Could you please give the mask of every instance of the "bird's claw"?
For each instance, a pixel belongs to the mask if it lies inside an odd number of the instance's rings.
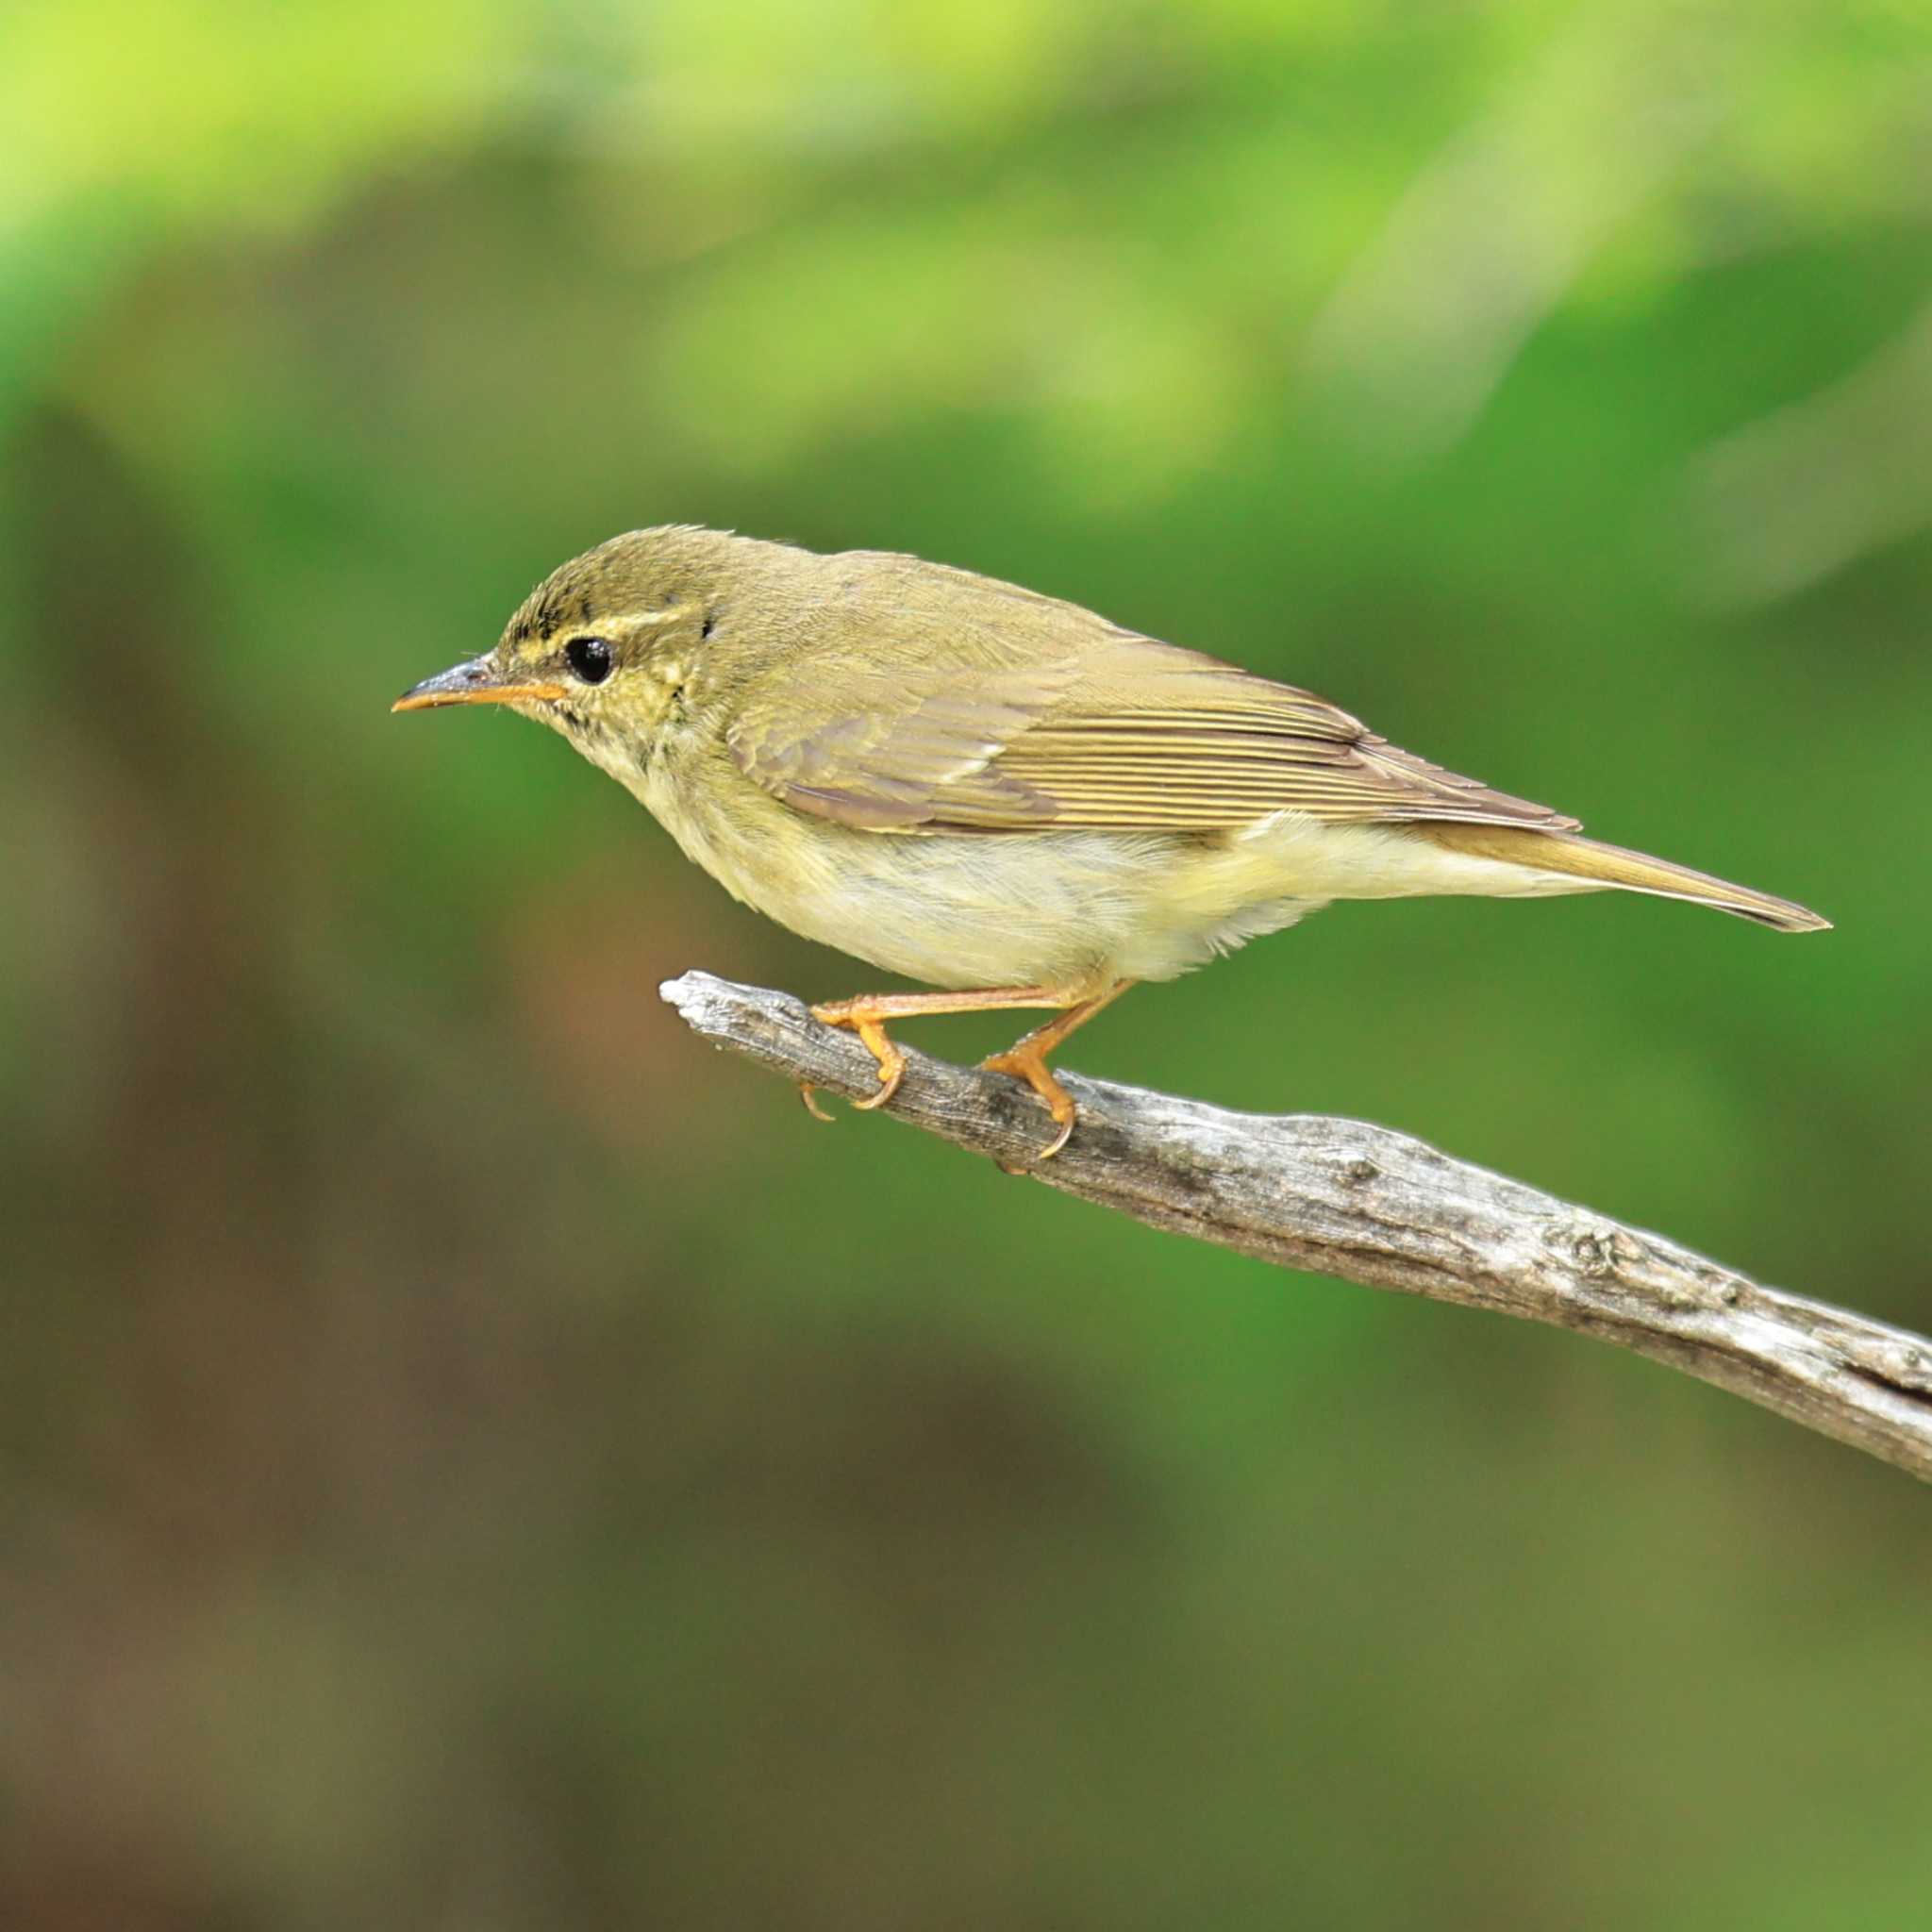
[[[1043,1056],[1016,1048],[990,1057],[979,1063],[982,1070],[1003,1073],[1026,1083],[1044,1104],[1058,1126],[1058,1133],[1034,1158],[1035,1164],[1053,1158],[1065,1147],[1078,1122],[1078,1106],[1048,1068]]]
[[[896,1093],[907,1065],[904,1054],[886,1032],[883,1024],[861,1010],[854,1011],[849,1003],[811,1008],[812,1017],[827,1024],[854,1031],[874,1057],[878,1066],[879,1091],[851,1103],[855,1110],[871,1111],[887,1105]],[[820,1119],[828,1119],[811,1098],[812,1089],[808,1084],[801,1089],[808,1109]]]

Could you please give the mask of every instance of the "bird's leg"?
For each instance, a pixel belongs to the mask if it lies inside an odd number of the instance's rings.
[[[884,1030],[885,1020],[1018,1008],[1064,1008],[1074,1003],[1064,991],[1036,986],[1012,989],[989,989],[946,992],[864,995],[811,1007],[811,1014],[822,1023],[855,1031],[877,1061],[880,1091],[852,1104],[862,1111],[884,1106],[895,1091],[905,1070],[905,1057]],[[808,1110],[822,1121],[829,1119],[816,1104],[812,1083],[800,1083],[800,1095]]]
[[[1045,1057],[1135,982],[1123,979],[1105,991],[1068,1008],[1053,1019],[1031,1030],[1010,1048],[980,1062],[981,1069],[1005,1073],[1025,1081],[1045,1104],[1059,1130],[1038,1158],[1045,1161],[1063,1149],[1078,1119],[1075,1103],[1047,1066]]]

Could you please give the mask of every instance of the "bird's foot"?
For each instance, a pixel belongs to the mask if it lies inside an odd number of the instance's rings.
[[[1050,1158],[1065,1145],[1075,1125],[1077,1110],[1071,1097],[1046,1067],[1045,1056],[1132,983],[1124,980],[1082,1000],[1048,985],[911,993],[879,993],[816,1005],[808,1010],[820,1023],[855,1031],[878,1064],[879,1091],[853,1105],[867,1111],[886,1105],[896,1092],[907,1065],[905,1056],[885,1031],[885,1021],[961,1012],[1044,1007],[1058,1011],[1056,1017],[1034,1029],[1005,1053],[981,1063],[987,1069],[1004,1072],[1025,1081],[1046,1105],[1059,1130],[1039,1158]],[[800,1091],[806,1108],[819,1119],[828,1118],[815,1103],[812,1086],[804,1083]]]
[[[856,1110],[874,1110],[887,1104],[897,1091],[907,1064],[904,1054],[889,1037],[874,1004],[859,1000],[846,1000],[811,1007],[812,1016],[823,1024],[852,1030],[874,1056],[878,1068],[879,1091],[852,1103]],[[820,1119],[829,1119],[816,1104],[810,1084],[801,1085],[801,1095],[808,1112]]]
[[[1027,1037],[1009,1049],[978,1062],[982,1070],[1004,1073],[1025,1082],[1043,1102],[1058,1128],[1055,1136],[1035,1159],[1041,1162],[1058,1155],[1072,1136],[1079,1116],[1076,1104],[1048,1067],[1043,1049]]]

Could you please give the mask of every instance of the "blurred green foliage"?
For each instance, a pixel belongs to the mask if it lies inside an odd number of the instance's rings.
[[[1585,816],[1594,830],[1818,904],[1840,930],[1800,945],[1686,908],[1634,901],[1342,908],[1184,984],[1140,992],[1078,1041],[1077,1066],[1239,1105],[1376,1117],[1833,1300],[1932,1325],[1921,1207],[1932,1124],[1924,783],[1932,753],[1932,29],[1911,0],[1784,5],[928,5],[94,4],[17,6],[0,25],[0,397],[7,916],[0,923],[7,1343],[0,1355],[0,1918],[12,1926],[1097,1925],[1905,1925],[1932,1888],[1925,1499],[1902,1478],[1689,1382],[1563,1338],[1278,1274],[1115,1223],[871,1120],[814,1129],[774,1085],[699,1050],[653,993],[690,964],[833,997],[867,976],[734,908],[625,798],[541,733],[477,719],[391,720],[395,690],[487,641],[536,576],[616,529],[691,519],[829,546],[898,547],[1012,577],[1326,692],[1420,751]],[[930,1030],[959,1055],[1001,1043],[995,1022]]]

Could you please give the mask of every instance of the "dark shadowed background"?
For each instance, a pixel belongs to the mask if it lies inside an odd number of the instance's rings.
[[[1932,955],[1932,33],[1906,0],[1750,5],[778,5],[102,3],[15,8],[0,31],[1,1129],[6,1139],[0,1431],[0,1923],[32,1928],[1204,1926],[1916,1924],[1932,1883],[1932,1499],[1904,1477],[1702,1387],[1574,1338],[1277,1273],[1108,1219],[874,1119],[814,1127],[781,1086],[697,1046],[654,992],[690,965],[832,998],[876,978],[736,908],[617,788],[514,719],[387,715],[404,685],[479,648],[554,563],[626,526],[696,520],[827,547],[897,547],[1019,580],[1326,692],[1402,743],[1673,857],[1818,905],[1840,930],[1804,941],[1655,901],[1341,907],[1191,981],[1139,992],[1079,1039],[1070,1065],[1243,1107],[1360,1113],[1684,1240],[1779,1283],[1925,1328]],[[914,1030],[960,1057],[1005,1043],[998,1019]]]

